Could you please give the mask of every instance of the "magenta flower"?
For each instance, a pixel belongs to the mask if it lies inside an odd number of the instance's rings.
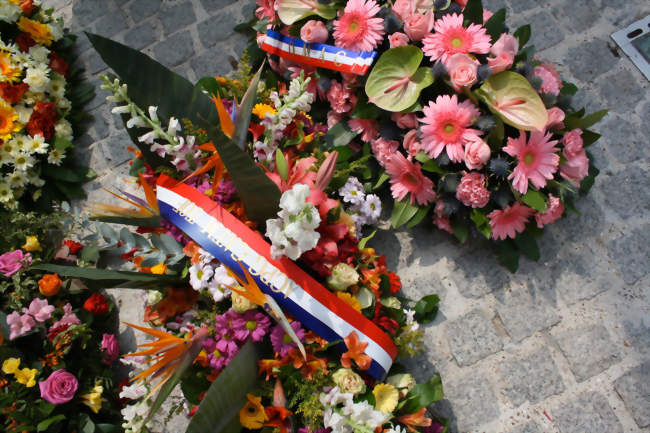
[[[40,381],[39,385],[41,397],[48,402],[55,405],[66,403],[72,400],[78,388],[78,382],[75,376],[63,369],[54,371],[45,381]]]
[[[51,313],[54,311],[55,307],[49,304],[47,300],[43,299],[36,298],[32,300],[29,306],[29,309],[23,309],[23,313],[28,313],[33,316],[35,320],[41,323],[51,318]]]
[[[104,362],[110,366],[119,356],[119,344],[117,339],[114,334],[108,334],[104,333],[102,337],[101,347],[100,349],[104,356]]]
[[[237,353],[236,351],[230,354],[228,353],[223,353],[217,349],[217,341],[213,338],[209,337],[202,344],[203,349],[205,349],[207,354],[208,363],[211,368],[218,370],[220,370],[227,366]]]
[[[244,314],[240,314],[239,317],[233,320],[234,336],[237,341],[244,342],[250,338],[252,340],[256,342],[260,342],[268,332],[271,324],[270,319],[263,313],[257,310],[247,310]]]
[[[10,341],[25,334],[31,330],[36,324],[32,316],[28,314],[21,315],[17,312],[13,312],[6,317],[6,321],[10,328]]]
[[[240,315],[231,309],[229,309],[226,313],[216,316],[215,321],[215,326],[216,332],[215,336],[216,342],[216,348],[219,352],[234,356],[234,354],[238,352],[239,348],[235,340],[234,329],[233,323]]]
[[[290,336],[285,331],[279,324],[274,327],[271,333],[270,337],[273,349],[279,356],[283,357],[287,355],[290,350],[297,347]],[[302,342],[306,333],[306,332],[301,326],[300,322],[294,320],[291,325],[299,340]]]
[[[28,265],[31,261],[31,256],[29,253],[25,254],[21,249],[5,253],[0,256],[0,273],[6,277],[10,277],[20,270],[24,265]]]
[[[80,324],[81,322],[72,310],[72,306],[68,303],[63,306],[64,314],[62,318],[51,326],[50,329],[54,329],[60,326],[65,325],[73,325]]]

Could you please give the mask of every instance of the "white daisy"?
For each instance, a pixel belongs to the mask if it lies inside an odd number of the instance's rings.
[[[38,134],[33,137],[27,137],[27,147],[31,153],[35,153],[42,154],[46,153],[49,146],[45,141],[44,137],[40,134]]]
[[[4,182],[0,182],[0,202],[4,203],[8,203],[13,200],[13,194],[8,184]]]
[[[65,156],[65,152],[62,150],[54,148],[49,152],[48,157],[48,163],[55,165],[60,165]]]
[[[15,171],[9,174],[6,178],[7,183],[14,189],[22,187],[27,183],[27,178],[23,172],[19,171]]]
[[[33,157],[27,154],[23,153],[18,153],[14,158],[13,164],[17,169],[21,171],[25,171],[29,168],[33,166],[35,162]]]

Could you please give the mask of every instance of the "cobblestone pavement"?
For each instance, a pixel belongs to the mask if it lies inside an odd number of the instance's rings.
[[[518,274],[512,275],[499,266],[477,239],[463,247],[445,234],[422,228],[410,231],[384,231],[374,245],[381,251],[392,254],[391,266],[399,268],[407,294],[440,293],[443,302],[438,320],[426,329],[428,353],[410,362],[423,378],[436,370],[442,374],[447,398],[437,408],[453,419],[453,432],[524,433],[597,433],[650,432],[650,378],[649,251],[650,237],[648,177],[649,173],[650,95],[646,79],[610,40],[609,35],[650,13],[650,4],[642,0],[483,0],[489,9],[508,8],[511,28],[531,21],[539,57],[556,63],[564,77],[582,88],[577,98],[592,111],[607,106],[611,111],[599,128],[604,138],[591,149],[602,172],[589,196],[577,204],[582,215],[572,215],[549,228],[541,243],[542,257],[538,263],[523,261]],[[226,73],[230,69],[229,57],[238,55],[246,43],[231,30],[234,25],[247,20],[254,8],[253,1],[213,0],[45,0],[65,17],[67,25],[76,31],[88,30],[105,35],[148,53],[193,81],[204,75]],[[99,186],[121,185],[126,177],[129,139],[104,103],[104,93],[98,90],[98,97],[90,104],[94,118],[88,133],[79,139],[77,157],[100,173],[100,178],[86,187],[92,200],[109,200]],[[94,83],[105,66],[81,35],[81,58]],[[139,299],[122,297],[122,316],[133,320],[141,316]],[[160,430],[181,432],[182,420]]]

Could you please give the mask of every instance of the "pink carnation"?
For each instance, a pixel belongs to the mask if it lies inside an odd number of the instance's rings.
[[[419,163],[414,163],[408,160],[400,152],[395,152],[390,158],[386,164],[386,171],[390,175],[391,191],[394,198],[401,201],[410,193],[410,203],[413,204],[417,201],[418,205],[425,205],[435,200],[436,196],[432,180],[422,174]]]
[[[453,230],[450,222],[449,217],[444,211],[445,206],[443,200],[437,200],[434,208],[433,221],[438,228],[447,232],[450,234],[453,234]]]
[[[426,14],[414,13],[411,14],[404,19],[404,31],[412,41],[417,42],[421,41],[431,30],[434,24],[435,19],[433,11],[429,10]]]
[[[378,132],[377,121],[374,119],[365,119],[353,118],[348,121],[349,127],[354,131],[361,134],[361,140],[365,142],[370,142],[378,137]]]
[[[110,334],[104,333],[102,336],[101,348],[100,349],[103,354],[105,363],[110,366],[119,356],[119,344],[117,339],[114,334]]]
[[[381,166],[385,168],[392,155],[396,153],[399,147],[400,143],[395,140],[388,140],[383,138],[379,138],[371,142],[372,151],[377,161]]]
[[[498,240],[504,240],[507,238],[515,238],[517,234],[523,232],[530,216],[534,213],[534,210],[518,202],[501,210],[494,210],[486,216],[490,219],[491,233],[491,238]]]
[[[445,66],[451,56],[458,53],[469,54],[487,54],[490,49],[490,36],[486,34],[486,29],[479,25],[475,24],[470,24],[466,29],[463,25],[464,16],[453,13],[445,15],[436,21],[434,25],[435,32],[426,36],[423,40],[423,52],[434,61],[441,59]]]
[[[490,194],[485,185],[486,182],[485,175],[478,172],[471,172],[469,173],[465,173],[461,179],[461,181],[457,188],[456,195],[457,199],[462,202],[465,206],[469,206],[473,208],[482,208],[489,202]]]
[[[542,228],[546,225],[551,223],[561,218],[564,211],[564,207],[559,198],[552,196],[554,195],[549,194],[549,200],[547,204],[547,208],[544,213],[538,212],[535,213],[535,217],[538,228]]]
[[[560,91],[563,86],[562,82],[558,73],[552,65],[548,63],[542,63],[544,64],[535,67],[533,71],[533,75],[540,78],[542,80],[542,84],[540,90],[544,93],[558,95]]]
[[[398,113],[396,112],[391,114],[391,119],[396,123],[399,128],[404,129],[410,129],[417,128],[418,122],[417,116],[413,113]]]
[[[333,80],[327,94],[327,98],[333,110],[337,113],[345,113],[351,110],[354,106],[356,102],[356,98],[353,91],[352,91],[345,85]]]
[[[476,136],[471,138],[465,146],[465,151],[464,162],[468,169],[473,170],[481,169],[487,162],[490,158],[491,154],[490,148],[484,140]]]
[[[301,28],[300,35],[301,39],[309,43],[325,43],[329,37],[329,34],[327,29],[322,21],[314,20],[308,20]]]
[[[400,32],[396,32],[388,36],[390,47],[391,48],[395,48],[401,46],[408,45],[409,41],[409,37],[405,34]]]
[[[374,17],[381,9],[379,5],[373,0],[348,0],[343,12],[333,23],[334,30],[333,34],[336,46],[355,51],[371,51],[376,48],[379,42],[383,39],[384,31],[384,19]]]
[[[18,249],[13,251],[7,252],[0,255],[0,273],[6,277],[10,277],[19,271],[24,265],[28,265],[31,261],[31,256],[29,253],[25,254],[22,250]]]
[[[564,147],[564,154],[567,158],[575,156],[583,151],[583,143],[582,135],[583,131],[580,129],[573,129],[565,134],[562,140]]]

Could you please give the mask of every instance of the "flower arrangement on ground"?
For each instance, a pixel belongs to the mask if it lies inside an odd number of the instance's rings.
[[[0,343],[0,420],[6,432],[39,431],[80,431],[97,427],[96,431],[111,431],[119,417],[118,392],[111,367],[119,357],[119,344],[114,333],[115,317],[112,302],[99,292],[90,290],[77,279],[62,276],[46,270],[54,262],[76,262],[82,245],[66,237],[69,232],[70,217],[58,211],[47,216],[30,213],[11,212],[7,217],[7,229],[0,244],[2,251],[0,255],[0,322],[1,326]]]
[[[281,431],[410,431],[444,432],[446,421],[427,411],[429,405],[443,397],[440,376],[418,384],[412,375],[392,363],[397,355],[413,355],[423,349],[421,324],[435,319],[439,300],[432,294],[415,301],[402,295],[400,277],[388,269],[385,257],[366,245],[370,238],[360,234],[365,224],[374,223],[382,206],[376,196],[365,194],[354,175],[365,171],[364,161],[349,162],[349,154],[320,150],[326,128],[308,115],[314,95],[309,91],[311,79],[300,73],[286,87],[263,77],[263,68],[254,74],[244,58],[234,78],[206,77],[194,86],[145,55],[108,39],[90,34],[92,44],[120,78],[104,77],[104,86],[138,148],[131,166],[142,193],[115,192],[132,207],[96,204],[91,209],[97,221],[95,233],[85,238],[81,254],[93,267],[58,269],[63,274],[82,274],[91,281],[97,275],[115,275],[115,286],[147,287],[144,321],[152,327],[130,325],[154,338],[124,360],[137,367],[121,396],[132,401],[122,410],[126,432],[143,431],[172,389],[180,382],[191,420],[187,432],[277,429]],[[340,190],[347,200],[331,199]],[[118,231],[105,222],[123,224]]]
[[[38,1],[21,1],[3,0],[0,4],[0,203],[3,208],[16,209],[21,203],[24,208],[45,211],[51,210],[52,203],[86,197],[79,185],[93,177],[93,172],[85,168],[77,167],[69,156],[72,152],[74,136],[78,134],[83,117],[82,106],[95,95],[92,85],[81,84],[81,70],[73,66],[72,48],[76,36],[64,33],[63,22],[52,17],[52,11],[43,9]]]
[[[290,79],[301,72],[312,78],[313,118],[331,127],[325,140],[356,152],[351,159],[365,155],[362,150],[370,147],[377,165],[362,178],[367,193],[390,187],[394,203],[392,222],[395,228],[406,224],[409,228],[426,221],[464,242],[475,233],[495,242],[503,265],[516,271],[520,252],[535,260],[540,257],[536,240],[547,226],[573,210],[576,197],[589,191],[598,172],[587,149],[601,136],[589,129],[606,114],[605,110],[588,115],[571,107],[571,98],[578,90],[575,85],[562,80],[554,66],[535,57],[535,48],[528,43],[532,33],[528,24],[509,34],[505,8],[494,13],[483,8],[480,0],[398,0],[394,1],[350,0],[343,2],[301,2],[290,0],[261,0],[250,24],[257,42],[249,48],[253,54],[257,45],[267,52],[268,61],[281,79]],[[377,58],[369,74],[364,73],[371,50]]]

